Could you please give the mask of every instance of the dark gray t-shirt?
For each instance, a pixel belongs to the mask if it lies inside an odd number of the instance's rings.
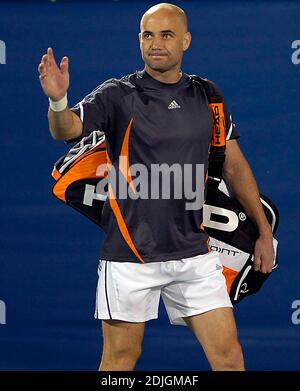
[[[106,136],[108,157],[115,169],[117,182],[116,187],[111,187],[110,196],[105,203],[102,214],[103,228],[106,234],[100,257],[105,260],[135,262],[155,262],[181,259],[207,253],[209,249],[207,242],[208,236],[204,230],[202,208],[195,210],[187,210],[186,203],[193,201],[186,198],[184,187],[184,175],[180,181],[179,176],[188,166],[194,191],[196,187],[196,165],[204,165],[204,175],[207,170],[209,149],[213,123],[213,119],[204,89],[188,75],[184,73],[178,83],[170,84],[159,82],[144,71],[137,71],[120,79],[111,79],[103,83],[71,109],[82,118],[83,125],[83,137],[95,130],[103,130]],[[154,171],[163,164],[167,167],[171,168],[176,166],[177,174],[169,174],[170,194],[162,193],[162,178],[159,183],[160,189],[158,196],[150,196],[156,189],[151,171],[155,167]],[[240,137],[225,105],[224,109],[227,139]],[[118,186],[121,182],[134,189],[137,195],[143,193],[143,197],[120,199]],[[148,174],[148,179],[145,172],[140,186],[135,180],[138,176],[142,177],[141,172],[132,173],[132,164],[142,164]],[[120,164],[119,155],[127,158]],[[148,191],[140,191],[145,184]],[[174,188],[181,190],[182,197]]]

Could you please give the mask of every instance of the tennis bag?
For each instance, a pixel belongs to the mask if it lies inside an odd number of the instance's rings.
[[[222,169],[225,158],[226,139],[225,132],[225,123],[222,98],[215,90],[212,84],[205,79],[193,77],[194,82],[198,83],[205,89],[214,120],[210,150],[206,199],[203,208],[203,224],[210,238],[211,249],[219,252],[222,263],[228,291],[233,305],[249,295],[256,293],[261,287],[271,273],[262,273],[253,269],[253,258],[255,242],[259,235],[256,227],[250,219],[242,206],[232,195],[229,188],[222,177]],[[108,172],[105,136],[102,131],[98,130],[93,132],[72,147],[67,154],[63,156],[55,163],[52,174],[55,181],[52,191],[53,195],[91,220],[100,227],[102,208],[107,197],[108,183]],[[273,235],[275,234],[279,223],[279,214],[278,210],[271,200],[260,193],[261,200],[266,217],[272,229]],[[277,240],[273,237],[275,255],[277,252]],[[273,271],[277,266],[277,257],[275,257]]]

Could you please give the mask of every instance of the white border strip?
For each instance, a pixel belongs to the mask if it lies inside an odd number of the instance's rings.
[[[272,226],[272,230],[273,232],[274,228],[276,221],[276,217],[271,207],[262,199],[260,199],[263,205],[265,205],[271,213],[272,217],[272,221],[271,228]]]
[[[236,292],[234,297],[234,301],[236,301],[237,300],[240,288],[244,280],[248,274],[252,266],[250,264],[244,271],[242,276],[237,287]]]

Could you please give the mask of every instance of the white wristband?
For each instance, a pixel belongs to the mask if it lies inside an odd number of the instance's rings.
[[[58,101],[53,101],[50,97],[49,100],[49,105],[52,111],[53,110],[55,112],[59,112],[65,110],[68,105],[67,94],[63,97],[63,98]]]

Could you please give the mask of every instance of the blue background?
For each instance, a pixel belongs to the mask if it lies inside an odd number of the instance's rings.
[[[72,105],[107,78],[121,76],[143,68],[138,45],[139,20],[143,13],[157,2],[139,1],[58,1],[54,3],[46,1],[0,2],[0,39],[6,43],[7,53],[6,65],[0,65],[1,214],[0,225],[0,299],[6,303],[6,324],[0,326],[0,370],[93,370],[97,368],[102,347],[100,322],[93,319],[99,248],[102,240],[101,232],[89,221],[54,198],[51,193],[52,182],[51,173],[54,162],[68,150],[68,146],[51,138],[47,123],[47,99],[40,88],[37,67],[48,46],[53,47],[57,58],[68,55],[70,59],[71,83],[68,99]],[[240,144],[254,172],[261,192],[270,196],[280,209],[281,221],[278,233],[280,266],[257,295],[250,297],[236,307],[236,316],[247,367],[251,370],[300,370],[300,325],[294,325],[291,320],[293,300],[300,299],[299,284],[299,141],[300,65],[294,65],[291,60],[293,40],[300,39],[300,2],[274,1],[175,1],[188,13],[193,42],[184,59],[183,71],[211,78],[222,88],[241,135]],[[187,328],[170,325],[162,305],[159,320],[147,322],[142,357],[137,366],[137,370],[209,370],[201,349]]]

